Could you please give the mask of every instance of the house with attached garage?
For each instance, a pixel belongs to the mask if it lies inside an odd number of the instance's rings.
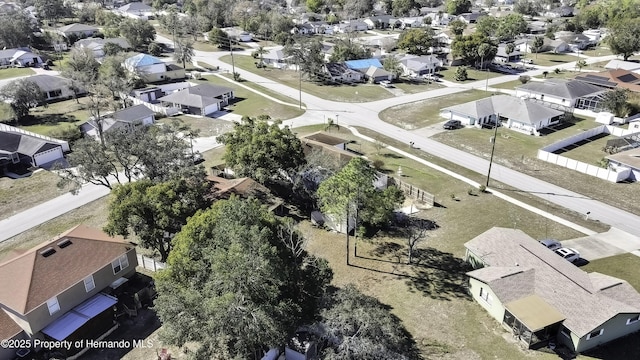
[[[88,25],[76,23],[60,27],[57,30],[57,32],[67,38],[74,36],[77,38],[81,38],[94,37],[99,33],[99,29],[95,27]]]
[[[558,123],[564,114],[564,112],[553,109],[532,101],[507,95],[498,95],[442,109],[440,115],[448,120],[459,120],[464,125],[479,127],[486,126],[492,126],[498,121],[505,126],[511,129],[524,133],[534,135],[540,135],[539,131],[544,128]]]
[[[191,86],[157,99],[165,106],[176,106],[181,108],[183,112],[205,116],[209,115],[221,110],[225,106],[234,98],[234,94],[233,89],[227,87],[207,84],[198,84],[200,85]]]
[[[152,7],[141,2],[132,2],[118,8],[116,12],[124,16],[129,17],[135,19],[147,20],[154,16],[154,10]]]
[[[157,58],[147,54],[142,53],[125,59],[123,65],[128,71],[138,75],[147,83],[170,81],[170,80],[183,79],[186,77],[185,69],[174,64],[166,63]]]
[[[120,47],[125,50],[131,49],[131,47],[128,41],[125,38],[120,37],[116,38],[91,38],[83,39],[78,41],[73,45],[76,47],[90,49],[93,53],[94,58],[101,58],[105,56],[104,48],[106,44],[114,44]]]
[[[465,259],[475,270],[469,272],[469,291],[475,301],[527,348],[534,349],[545,347],[551,342],[564,347],[575,353],[580,353],[640,330],[640,294],[626,281],[597,272],[587,273],[556,254],[519,229],[493,228],[465,243],[466,252]]]
[[[155,121],[155,113],[145,105],[139,104],[108,114],[104,115],[101,122],[102,130],[103,134],[117,129],[130,128],[137,126],[145,126],[152,125]],[[99,139],[99,134],[98,123],[92,119],[80,125],[80,129],[83,134]]]
[[[375,83],[386,80],[388,81],[393,79],[393,74],[385,70],[384,69],[382,64],[379,59],[373,58],[368,59],[354,60],[344,61],[345,65],[349,68],[363,73],[365,78],[371,82]]]
[[[45,101],[49,102],[68,99],[86,94],[86,90],[77,86],[69,79],[58,76],[54,76],[41,74],[31,76],[25,79],[36,84],[40,89],[44,95]]]
[[[55,161],[64,159],[64,153],[70,150],[68,142],[33,133],[7,125],[0,124],[0,173],[22,166],[33,167],[37,167],[55,162]]]
[[[114,238],[99,230],[80,225],[53,239],[40,244],[28,250],[12,254],[0,264],[0,322],[5,321],[7,316],[20,327],[21,336],[32,341],[36,339],[51,341],[70,341],[96,339],[112,332],[117,328],[115,309],[125,306],[125,301],[128,297],[115,291],[135,275],[137,262],[135,246],[119,238]],[[79,354],[85,346],[72,346],[69,350],[61,349],[65,358]]]
[[[436,57],[432,55],[426,56],[422,56],[408,55],[400,59],[400,65],[403,71],[403,75],[413,77],[432,74],[435,74],[443,65],[442,61]]]
[[[361,82],[363,77],[362,73],[351,69],[347,67],[344,63],[325,63],[325,70],[329,75],[333,81],[346,83]]]
[[[558,79],[553,78],[542,81],[531,81],[527,83],[516,87],[516,96],[524,98],[538,100],[550,106],[568,110],[574,108],[592,110],[597,110],[601,108],[600,102],[607,90],[597,86],[576,80]]]
[[[43,63],[42,58],[37,54],[33,53],[28,49],[23,49],[17,48],[15,49],[8,49],[0,50],[0,69],[3,68],[15,66],[21,67],[32,66],[38,66]]]

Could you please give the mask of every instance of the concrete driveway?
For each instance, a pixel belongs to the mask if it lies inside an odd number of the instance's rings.
[[[580,253],[581,257],[589,261],[630,252],[636,254],[640,247],[640,238],[613,227],[609,231],[585,237],[570,240],[562,241],[562,245],[566,247],[574,248]]]

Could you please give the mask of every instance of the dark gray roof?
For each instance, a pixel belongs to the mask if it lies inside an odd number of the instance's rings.
[[[63,89],[68,89],[72,84],[71,80],[62,77],[41,74],[39,75],[34,75],[26,78],[26,80],[33,82],[44,92],[46,92]]]
[[[548,79],[542,82],[536,81],[532,81],[517,87],[516,90],[522,90],[534,93],[548,95],[566,99],[577,99],[589,95],[602,92],[603,88],[580,81],[575,80],[557,79]]]
[[[32,156],[40,152],[48,150],[60,146],[60,145],[43,139],[24,134],[14,132],[0,131],[0,151],[3,151],[12,153],[16,152],[25,155]]]
[[[223,95],[233,91],[233,89],[227,87],[210,85],[211,84],[200,84],[172,93],[157,100],[199,108],[203,108],[209,105],[220,102],[220,99]]]
[[[117,121],[130,122],[143,119],[152,115],[154,115],[154,112],[144,105],[139,104],[120,110],[108,115],[110,117]]]
[[[442,109],[477,118],[481,118],[496,114],[500,114],[500,116],[515,120],[519,122],[531,124],[539,122],[540,120],[555,117],[563,114],[563,112],[549,108],[543,105],[512,96],[506,95],[498,95]]]
[[[66,33],[75,32],[94,31],[98,31],[98,28],[88,25],[76,23],[72,24],[60,27],[57,29],[59,32]]]
[[[80,47],[86,47],[92,49],[99,48],[103,47],[105,43],[112,43],[116,44],[125,49],[127,49],[131,47],[128,41],[125,38],[119,37],[117,38],[104,38],[106,39],[98,38],[90,38],[82,39],[76,42],[73,46]]]

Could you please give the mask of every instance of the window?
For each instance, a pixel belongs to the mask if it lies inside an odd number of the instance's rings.
[[[84,284],[86,292],[89,292],[95,288],[95,284],[94,279],[92,275],[90,275],[90,276],[84,279]]]
[[[47,301],[47,304],[50,315],[52,315],[60,310],[60,307],[58,302],[57,297],[53,297]]]
[[[640,315],[637,315],[628,319],[627,320],[626,325],[630,325],[635,323],[639,321],[640,321]]]
[[[480,296],[483,300],[489,304],[492,304],[492,296],[485,290],[481,286],[480,292]]]
[[[129,266],[127,255],[126,254],[121,256],[113,262],[112,261],[112,266],[114,274],[116,274]]]
[[[603,334],[603,329],[599,329],[601,330],[597,330],[588,334],[586,339],[589,340],[593,338],[597,337]]]

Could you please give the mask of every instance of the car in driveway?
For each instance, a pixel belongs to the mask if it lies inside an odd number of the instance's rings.
[[[556,254],[561,256],[568,261],[574,263],[578,260],[580,259],[580,255],[578,251],[572,248],[565,248],[563,247],[556,250],[555,251]]]
[[[559,241],[552,239],[544,239],[539,241],[539,243],[543,245],[549,249],[554,251],[562,247],[562,245]]]
[[[446,122],[445,122],[443,126],[444,129],[448,130],[452,130],[457,129],[462,127],[462,125],[460,121],[458,120],[450,120]]]

